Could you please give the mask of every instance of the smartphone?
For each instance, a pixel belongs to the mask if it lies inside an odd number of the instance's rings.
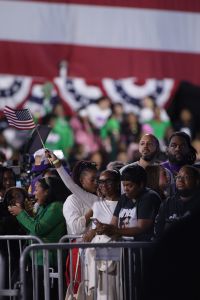
[[[98,222],[97,218],[91,217],[90,216],[90,220],[95,224]]]
[[[16,187],[17,187],[21,188],[22,186],[22,184],[20,180],[17,180],[16,183]]]

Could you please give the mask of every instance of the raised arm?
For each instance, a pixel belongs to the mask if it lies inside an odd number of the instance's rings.
[[[79,186],[75,183],[71,177],[65,169],[60,161],[53,153],[48,151],[47,154],[52,163],[55,167],[59,175],[64,183],[70,191],[74,194],[86,205],[90,207],[92,207],[93,203],[96,201],[98,201],[98,196],[95,195],[84,190]]]
[[[36,235],[40,237],[44,237],[57,227],[64,220],[62,212],[62,203],[60,202],[53,202],[46,208],[42,214],[42,217],[38,218],[34,218],[29,215],[28,214],[25,210],[19,207],[19,205],[9,207],[9,210],[12,215],[15,215],[19,223],[23,225],[29,232]]]

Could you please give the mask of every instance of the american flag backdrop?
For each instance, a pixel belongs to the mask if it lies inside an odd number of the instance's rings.
[[[45,115],[44,108],[45,97],[41,85],[37,83],[38,79],[42,82],[49,81],[53,84],[52,97],[60,97],[68,111],[75,110],[88,104],[104,94],[109,96],[113,102],[123,102],[127,107],[131,106],[136,110],[140,109],[140,98],[150,95],[154,97],[159,105],[166,107],[170,102],[170,98],[178,85],[183,79],[194,84],[200,84],[199,70],[200,66],[200,0],[167,0],[60,0],[0,0],[0,112],[6,104],[16,109],[28,105],[37,116],[38,111]],[[59,67],[63,61],[67,63],[67,78],[58,77]]]
[[[79,77],[88,80],[98,80],[104,78],[111,78],[115,79],[133,77],[145,80],[149,78],[172,78],[176,80],[186,80],[200,84],[200,78],[199,72],[200,62],[200,0],[166,0],[69,0],[0,0],[0,74],[14,74],[52,78],[58,76],[58,66],[62,60],[66,60],[68,64],[68,76],[73,77]]]

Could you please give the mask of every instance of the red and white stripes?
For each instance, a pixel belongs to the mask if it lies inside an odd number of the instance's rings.
[[[162,1],[150,0],[139,1],[105,0],[101,1],[95,0],[91,1],[81,0],[66,1],[62,0],[52,1],[26,1],[11,0],[7,1],[0,1],[0,74],[14,74],[52,78],[58,76],[58,66],[61,60],[66,60],[69,65],[69,76],[80,77],[90,80],[100,80],[107,77],[115,79],[130,77],[135,77],[143,79],[152,78],[173,78],[177,80],[187,80],[196,83],[200,83],[199,67],[200,63],[200,2],[196,0],[186,0],[178,1],[174,0]]]

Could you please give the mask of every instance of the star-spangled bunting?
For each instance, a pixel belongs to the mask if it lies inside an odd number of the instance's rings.
[[[9,125],[16,128],[16,129],[23,130],[28,130],[33,129],[35,128],[35,124],[32,116],[29,110],[27,109],[21,109],[19,110],[11,108],[7,106],[4,109],[4,113],[8,121]]]

